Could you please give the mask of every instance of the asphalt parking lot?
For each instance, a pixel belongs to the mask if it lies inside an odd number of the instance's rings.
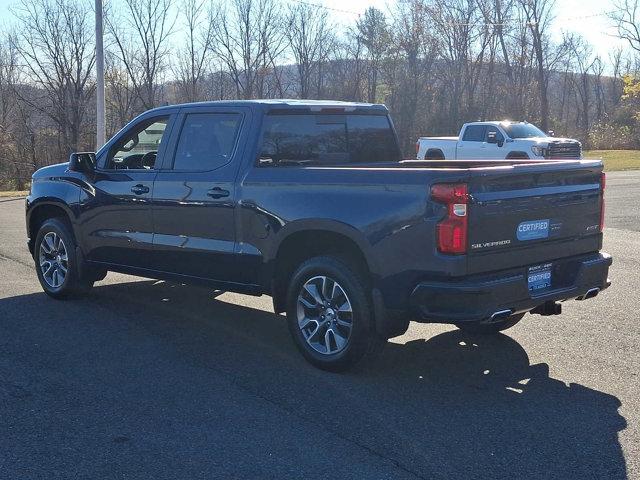
[[[216,298],[207,290],[110,273],[85,299],[62,302],[49,299],[40,289],[25,242],[23,200],[0,200],[0,479],[100,478],[334,478],[338,479],[455,478],[640,478],[640,323],[638,319],[640,279],[640,172],[622,172],[608,174],[605,249],[614,256],[611,288],[593,300],[566,303],[561,317],[529,316],[505,335],[489,338],[465,335],[448,326],[412,324],[406,335],[393,339],[378,360],[345,375],[320,372],[303,361],[290,340],[283,317],[272,314],[269,299],[226,294]]]

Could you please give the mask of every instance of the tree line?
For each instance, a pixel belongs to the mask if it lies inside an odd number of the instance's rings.
[[[405,155],[412,156],[416,138],[421,135],[455,134],[465,121],[506,118],[536,122],[540,128],[580,139],[585,146],[600,148],[639,148],[640,134],[638,63],[640,56],[640,0],[620,0],[608,16],[629,48],[612,50],[607,59],[595,54],[592,46],[579,34],[554,35],[554,0],[399,0],[382,10],[371,7],[345,27],[338,25],[329,9],[299,0],[228,0],[222,3],[193,0],[123,0],[106,5],[105,20],[107,135],[113,134],[137,114],[159,105],[208,100],[268,98],[314,98],[385,103],[391,110]],[[77,0],[23,0],[13,8],[14,27],[0,34],[0,183],[21,189],[36,168],[63,160],[70,151],[95,150],[95,62],[94,13],[89,2]]]

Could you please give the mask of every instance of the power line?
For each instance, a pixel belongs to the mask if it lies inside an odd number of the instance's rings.
[[[575,16],[561,17],[556,18],[556,24],[568,23],[592,18],[603,17],[607,17],[625,9],[618,9],[610,11],[602,12],[592,14]],[[288,0],[288,1],[297,3],[315,8],[341,13],[358,16],[358,17],[362,16],[362,13],[349,10],[335,8],[326,6],[321,4],[313,3],[302,0]],[[458,22],[447,22],[447,25],[454,26],[500,26],[517,25],[519,22],[508,21],[510,22],[474,22],[470,23]],[[528,26],[535,25],[537,22],[525,22],[520,25]]]
[[[347,10],[334,8],[319,4],[308,2],[301,0],[288,0],[290,1],[304,5],[320,9],[323,9],[331,11],[353,15],[360,17],[363,13]]]

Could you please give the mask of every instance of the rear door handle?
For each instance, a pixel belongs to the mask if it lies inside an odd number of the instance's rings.
[[[131,192],[135,194],[136,195],[141,195],[149,192],[149,187],[146,186],[141,184],[137,184],[131,188]]]
[[[223,189],[219,187],[215,187],[211,189],[207,192],[208,196],[215,199],[219,198],[228,197],[231,193],[227,190]]]

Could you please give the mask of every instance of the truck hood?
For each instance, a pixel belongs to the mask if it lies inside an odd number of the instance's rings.
[[[528,138],[513,139],[519,141],[529,141],[534,142],[538,145],[543,146],[548,146],[549,143],[563,143],[568,142],[575,143],[579,143],[579,141],[574,139],[569,138],[553,137],[532,137]]]
[[[38,169],[32,176],[33,179],[37,179],[54,177],[63,175],[68,169],[68,161],[63,163],[55,164]]]

